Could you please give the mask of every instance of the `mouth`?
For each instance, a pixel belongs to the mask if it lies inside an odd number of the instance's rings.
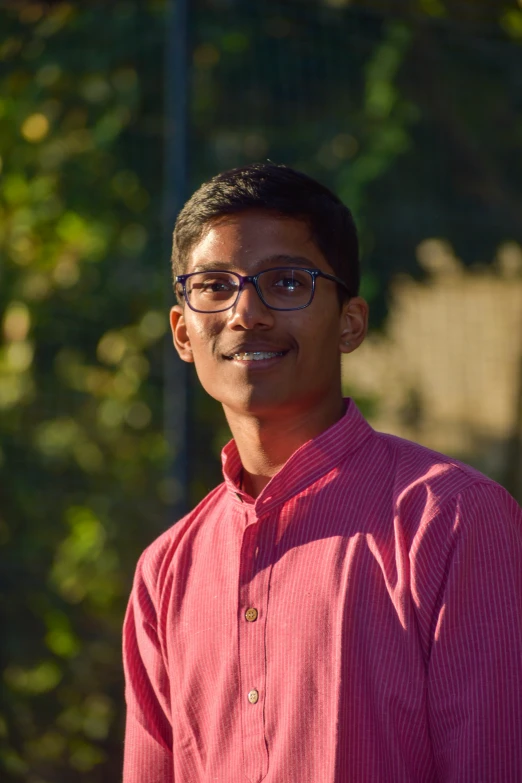
[[[282,348],[268,344],[254,345],[245,344],[237,346],[237,349],[233,353],[225,354],[222,357],[233,365],[247,369],[249,372],[255,370],[262,371],[277,367],[286,355],[290,352],[290,348]]]
[[[224,357],[228,360],[242,361],[244,362],[268,360],[271,359],[284,356],[288,351],[253,351],[249,352],[238,352]]]

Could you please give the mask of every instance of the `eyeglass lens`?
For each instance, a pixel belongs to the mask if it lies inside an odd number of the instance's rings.
[[[309,304],[313,294],[313,277],[307,270],[292,268],[282,269],[266,270],[258,274],[258,286],[265,304],[274,309],[287,309],[300,308]],[[186,295],[191,306],[197,310],[205,312],[217,311],[234,305],[238,295],[240,279],[232,273],[226,272],[202,272],[191,275],[186,282]]]

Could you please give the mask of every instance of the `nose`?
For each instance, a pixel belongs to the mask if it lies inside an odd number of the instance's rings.
[[[234,329],[264,329],[271,328],[274,322],[273,311],[263,303],[253,283],[247,282],[242,289],[234,306],[229,311],[230,314],[228,322],[229,327]]]

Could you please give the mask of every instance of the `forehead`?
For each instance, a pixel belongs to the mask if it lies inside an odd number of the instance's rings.
[[[281,257],[295,258],[297,263],[316,267],[325,271],[332,270],[311,236],[309,228],[303,220],[281,216],[264,211],[252,210],[224,217],[209,222],[201,238],[193,247],[188,257],[187,272],[196,271],[200,268],[208,268],[214,265],[219,268],[225,266],[230,269],[242,270],[250,272],[273,265],[282,265],[273,261]]]

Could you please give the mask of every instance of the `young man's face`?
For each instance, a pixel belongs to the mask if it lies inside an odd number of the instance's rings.
[[[367,326],[367,305],[361,298],[354,298],[340,307],[336,283],[318,277],[312,303],[303,310],[285,311],[271,310],[262,302],[252,284],[245,285],[234,307],[218,313],[195,313],[186,304],[172,308],[171,321],[175,345],[183,361],[194,362],[200,381],[207,392],[224,405],[225,411],[275,417],[303,414],[315,406],[335,404],[341,397],[340,352],[349,352],[358,346],[364,337]],[[300,220],[279,217],[264,211],[253,210],[213,221],[190,253],[186,273],[209,269],[223,269],[245,275],[253,275],[265,269],[281,266],[316,268],[330,274],[334,272],[312,239],[307,225]],[[272,358],[246,360],[233,355],[255,352],[276,353]]]

